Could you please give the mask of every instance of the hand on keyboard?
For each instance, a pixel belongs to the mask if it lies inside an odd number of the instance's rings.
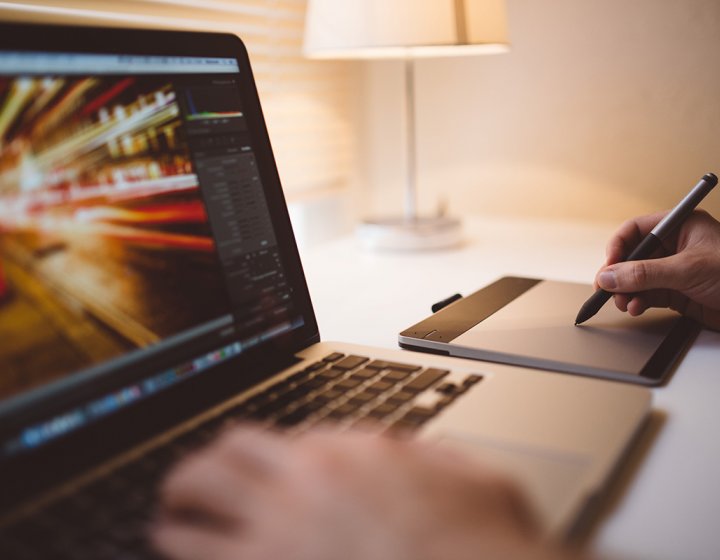
[[[565,554],[539,541],[534,520],[525,499],[512,482],[459,453],[423,442],[394,440],[352,431],[341,433],[311,431],[292,439],[249,428],[236,428],[174,469],[162,488],[160,515],[153,539],[159,549],[172,559],[317,560],[393,559],[562,558]]]

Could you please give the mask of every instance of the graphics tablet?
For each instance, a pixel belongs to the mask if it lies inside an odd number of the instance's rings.
[[[399,344],[403,348],[589,376],[598,377],[647,385],[660,385],[684,349],[700,330],[696,323],[669,310],[652,308],[637,318],[620,311],[609,301],[596,316],[582,325],[574,326],[574,319],[579,308],[593,292],[592,285],[517,277],[505,277],[467,297],[458,300],[417,324],[399,333]]]

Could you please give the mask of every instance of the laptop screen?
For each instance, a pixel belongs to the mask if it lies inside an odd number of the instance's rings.
[[[144,398],[303,325],[303,315],[295,304],[273,226],[241,93],[238,62],[235,58],[76,53],[0,51],[0,339],[0,416],[114,375],[178,348],[184,349],[182,360],[126,382],[24,427],[0,444],[3,455],[34,448]]]

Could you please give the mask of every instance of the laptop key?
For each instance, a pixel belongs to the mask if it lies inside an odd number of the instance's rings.
[[[414,424],[419,425],[436,415],[437,411],[433,409],[431,409],[417,406],[410,409],[402,418],[403,421],[409,422]]]
[[[287,377],[285,381],[288,381],[292,383],[298,384],[312,377],[312,372],[304,371],[297,372]],[[279,382],[282,383],[284,382]]]
[[[429,411],[438,411],[442,406],[442,400],[448,397],[437,391],[426,391],[419,394],[413,404],[415,407],[425,409]]]
[[[287,406],[292,400],[288,398],[287,402],[281,401],[275,401],[268,404],[262,407],[255,411],[251,414],[251,418],[255,420],[264,420],[286,408]]]
[[[352,414],[359,408],[357,404],[351,402],[347,402],[339,407],[334,409],[328,414],[328,418],[337,419],[343,419],[347,417]]]
[[[382,380],[392,382],[396,382],[401,381],[405,379],[411,375],[411,372],[407,371],[397,370],[392,370],[384,375],[383,374]]]
[[[379,374],[379,370],[369,368],[365,367],[355,372],[351,375],[351,378],[364,380],[372,378]]]
[[[369,390],[369,387],[353,396],[353,399],[362,399],[373,400],[378,397],[379,393],[374,391]]]
[[[470,374],[463,382],[464,387],[468,387],[478,383],[479,382],[483,379],[483,376],[478,374]]]
[[[377,393],[371,393],[363,391],[349,399],[349,402],[359,405],[363,405],[375,400],[377,397]]]
[[[345,391],[352,389],[362,384],[362,380],[356,379],[345,379],[334,385],[334,388]]]
[[[329,383],[329,380],[318,377],[315,377],[306,381],[297,387],[300,391],[305,392],[317,389],[326,385]]]
[[[415,431],[419,428],[420,424],[416,422],[411,421],[401,418],[396,420],[386,429],[386,433],[394,435],[406,435]]]
[[[340,397],[344,394],[343,392],[333,388],[325,391],[315,396],[314,400],[321,402],[328,403],[333,401]]]
[[[344,354],[338,352],[334,352],[323,358],[323,361],[328,362],[335,362],[344,357]]]
[[[384,392],[393,387],[393,383],[385,381],[377,381],[369,386],[366,390],[370,392],[379,393]]]
[[[351,355],[335,363],[333,367],[345,370],[351,370],[356,368],[369,360],[369,358],[355,355]]]
[[[321,362],[317,362],[309,365],[303,370],[306,372],[314,372],[320,370],[324,368],[328,365],[326,362],[322,361]]]
[[[445,395],[452,396],[462,393],[465,389],[453,383],[446,382],[437,386],[435,390],[440,393]]]
[[[423,372],[417,377],[402,388],[407,391],[420,392],[425,390],[449,373],[449,371],[433,368],[429,368]]]
[[[377,406],[371,410],[368,414],[368,416],[379,419],[387,416],[393,413],[398,409],[398,405],[389,402],[385,402]]]
[[[411,400],[415,397],[415,393],[413,393],[401,390],[389,396],[387,400],[391,402],[399,404],[403,404]]]
[[[295,381],[290,379],[286,379],[276,383],[266,390],[261,393],[255,397],[249,399],[249,402],[256,398],[264,396],[267,399],[272,398],[272,396],[276,394],[280,394],[292,389],[298,385],[299,381]]]
[[[275,402],[282,402],[286,403],[303,398],[308,393],[305,384],[293,388],[281,394],[275,396],[273,400],[269,401],[268,404]],[[314,385],[322,385],[326,383],[326,380],[314,379],[305,382],[315,381]]]
[[[345,371],[332,367],[328,369],[317,374],[318,378],[330,380],[336,379],[343,376],[345,373]]]
[[[277,419],[278,423],[285,426],[290,426],[295,425],[301,422],[324,406],[323,403],[315,401],[311,401],[302,405]]]
[[[367,367],[373,369],[383,370],[384,369],[389,369],[401,371],[407,371],[412,373],[421,369],[421,366],[402,363],[388,361],[382,360],[375,360],[366,366]]]

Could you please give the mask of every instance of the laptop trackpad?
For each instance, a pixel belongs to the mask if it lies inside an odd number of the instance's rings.
[[[582,495],[592,493],[587,483],[591,460],[580,455],[558,452],[551,452],[526,446],[513,446],[490,440],[446,432],[438,434],[440,443],[451,445],[477,457],[485,464],[506,473],[518,481],[530,499],[544,531],[553,532],[567,530],[567,524],[578,514],[572,510],[585,501]]]

